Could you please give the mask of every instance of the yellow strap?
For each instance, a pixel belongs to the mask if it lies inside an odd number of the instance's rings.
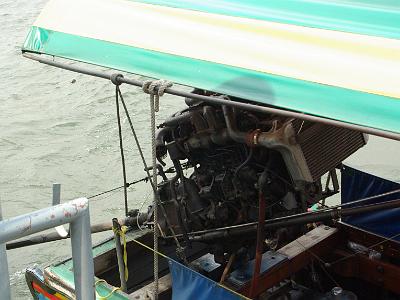
[[[173,260],[165,255],[144,244],[140,242],[135,239],[131,240],[133,241],[139,245],[151,251],[164,258],[168,259]],[[234,294],[242,299],[248,300],[252,300],[251,299],[229,288],[217,282],[215,282],[216,284],[217,285]]]
[[[107,295],[103,296],[98,293],[96,289],[96,299],[102,300],[106,300],[113,295],[116,291],[120,290],[122,289],[118,287],[114,287]],[[102,282],[107,283],[105,280],[101,279],[100,279],[95,282],[95,287],[96,287],[98,283]]]
[[[148,246],[143,243],[140,242],[135,239],[132,240],[141,246],[151,251],[164,258],[168,259],[170,258],[165,255],[157,251],[156,251],[152,248]]]
[[[127,226],[123,226],[121,227],[120,236],[121,236],[123,240],[124,252],[123,257],[125,268],[125,281],[128,281],[129,274],[128,269],[127,255],[126,244],[126,235],[125,233],[127,232],[128,228]]]
[[[114,233],[119,234],[123,241],[124,253],[123,252],[124,269],[124,273],[125,281],[128,281],[129,274],[128,267],[127,259],[126,240],[126,235],[125,233],[127,232],[128,228],[127,226],[121,226],[121,230],[119,230],[113,227],[113,229]]]

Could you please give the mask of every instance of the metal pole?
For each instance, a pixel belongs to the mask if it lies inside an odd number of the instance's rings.
[[[77,300],[86,300],[95,299],[94,265],[93,261],[92,246],[89,211],[87,210],[71,223],[71,242],[74,273],[75,293]]]
[[[51,242],[70,238],[70,235],[65,236],[61,236],[56,232],[50,232],[52,233],[38,234],[40,235],[31,236],[27,238],[14,241],[10,242],[6,244],[6,250],[10,250],[18,248]],[[120,224],[133,227],[137,227],[137,224],[142,225],[147,219],[147,213],[142,213],[137,217],[130,217],[119,220]],[[112,222],[106,222],[102,223],[91,225],[91,234],[112,230]]]
[[[27,214],[8,219],[0,222],[0,243],[2,243],[29,235],[51,228],[68,223],[71,223],[88,209],[88,200],[85,198],[79,198],[63,204],[46,208]]]
[[[119,233],[121,229],[121,227],[119,223],[117,218],[113,218],[112,220],[114,232],[114,242],[115,240],[117,259],[119,272],[121,287],[122,292],[127,292],[127,286],[125,278],[125,267],[124,263],[122,247],[121,246],[120,235]]]
[[[316,116],[310,115],[304,113],[271,107],[263,106],[252,104],[232,101],[215,97],[199,95],[193,93],[176,90],[168,87],[165,91],[166,93],[178,96],[201,100],[209,103],[232,106],[248,110],[280,115],[283,116],[305,120],[354,130],[369,134],[400,141],[400,134],[398,133],[376,129],[368,127]],[[88,75],[109,80],[111,80],[111,75],[104,72],[96,71],[74,65],[69,65],[41,57],[38,55],[34,55],[31,53],[24,52],[22,56],[39,62],[48,65],[79,73]],[[143,83],[141,81],[119,77],[117,79],[119,82],[141,87]]]
[[[61,198],[60,199],[61,191],[61,184],[57,183],[53,183],[53,190],[52,205],[54,206],[60,204]]]
[[[338,219],[342,217],[387,209],[391,209],[400,207],[400,199],[397,199],[381,203],[366,205],[364,206],[351,208],[335,209],[319,212],[314,212],[305,214],[301,214],[265,220],[264,228],[269,229],[302,225],[309,223]],[[236,236],[242,235],[244,236],[254,234],[257,229],[256,223],[253,222],[234,226],[219,228],[212,230],[206,230],[197,232],[189,233],[189,240],[198,242],[221,239],[222,238],[230,238]]]
[[[53,183],[53,191],[52,204],[53,206],[57,205],[61,203],[61,184],[57,183]],[[55,229],[57,233],[60,237],[65,238],[69,235],[67,231],[65,229],[63,225],[62,225],[55,227]]]
[[[255,296],[255,291],[257,290],[258,286],[261,267],[262,256],[264,251],[264,247],[265,231],[264,227],[265,219],[266,200],[265,199],[262,190],[261,192],[262,187],[261,185],[259,195],[259,211],[257,231],[257,236],[256,251],[254,268],[253,272],[253,276],[250,289],[249,297],[252,298]]]
[[[6,246],[3,242],[0,245],[0,291],[2,294],[2,299],[7,300],[11,300],[10,287],[9,273],[8,266],[8,261],[6,251]],[[3,220],[2,217],[1,201],[0,204],[0,222]]]
[[[8,241],[32,234],[61,225],[68,223],[72,224],[71,225],[72,255],[73,255],[74,277],[77,300],[87,300],[94,299],[94,270],[92,248],[90,227],[89,204],[87,198],[80,198],[66,203],[53,206],[30,213],[2,221],[0,221],[0,244],[4,249],[3,244]],[[3,278],[9,272],[0,274],[1,285],[5,287],[6,279]],[[0,258],[4,261],[5,256]],[[4,254],[2,249],[0,255]]]

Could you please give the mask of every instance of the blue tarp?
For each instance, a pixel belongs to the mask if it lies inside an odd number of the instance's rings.
[[[169,266],[172,279],[172,300],[207,300],[211,299],[216,300],[237,300],[242,298],[236,295],[219,285],[214,281],[191,269],[169,258]]]
[[[342,203],[345,203],[391,191],[400,189],[400,184],[375,176],[347,166],[344,167],[341,173],[341,199]],[[395,235],[400,233],[400,208],[385,210],[346,217],[342,219],[342,221],[365,230],[387,237],[392,237]],[[363,203],[363,205],[383,202],[400,198],[400,192],[386,196],[377,198]],[[396,240],[400,241],[400,237],[397,237]]]

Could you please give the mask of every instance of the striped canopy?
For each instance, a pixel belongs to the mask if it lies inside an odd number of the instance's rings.
[[[151,77],[167,79],[177,83],[227,94],[278,107],[392,132],[400,133],[400,1],[393,0],[180,0],[50,0],[32,27],[23,47],[23,51],[47,54],[108,67]]]

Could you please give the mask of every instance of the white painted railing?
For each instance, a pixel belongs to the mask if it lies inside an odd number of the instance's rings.
[[[46,208],[27,214],[4,220],[2,220],[1,207],[0,208],[0,290],[2,294],[1,299],[11,300],[8,266],[6,250],[6,242],[45,230],[69,223],[70,227],[72,253],[76,299],[80,300],[95,299],[94,286],[94,270],[92,250],[90,221],[89,210],[89,201],[85,198],[81,198]]]

